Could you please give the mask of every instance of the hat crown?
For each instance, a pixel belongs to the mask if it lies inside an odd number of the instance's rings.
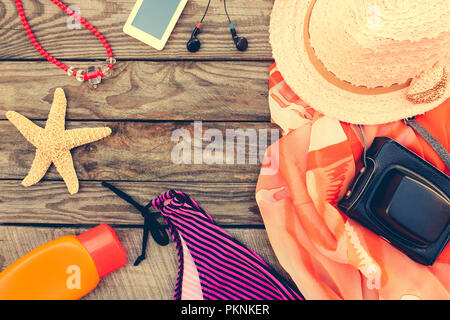
[[[351,83],[357,86],[374,87],[388,87],[394,84],[403,84],[421,72],[430,68],[437,62],[447,61],[450,48],[450,0],[318,0],[314,5],[311,15],[309,29],[311,45],[315,53],[326,69],[334,74],[340,79]]]

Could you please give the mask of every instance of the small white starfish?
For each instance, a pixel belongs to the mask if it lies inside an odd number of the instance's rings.
[[[14,111],[8,111],[6,114],[7,119],[16,127],[27,140],[37,148],[35,157],[31,168],[28,174],[22,183],[25,187],[33,185],[40,181],[45,174],[52,163],[53,163],[65,182],[70,194],[74,194],[78,192],[79,188],[79,182],[74,167],[70,149],[99,140],[110,135],[112,131],[109,127],[91,128],[85,128],[69,130],[65,130],[65,118],[67,102],[63,89],[58,88],[55,90],[53,103],[47,120],[45,128],[39,127],[25,117]]]

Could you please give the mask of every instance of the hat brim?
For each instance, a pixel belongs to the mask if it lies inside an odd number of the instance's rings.
[[[311,107],[329,117],[335,118],[341,121],[356,124],[374,125],[387,123],[420,115],[437,107],[445,101],[450,95],[450,88],[448,84],[442,98],[429,103],[415,104],[407,99],[407,88],[387,93],[369,95],[356,93],[344,90],[332,84],[318,72],[308,55],[304,39],[304,30],[305,18],[312,0],[276,0],[271,14],[270,31],[270,41],[274,58],[278,68],[287,83],[291,88],[298,95]]]

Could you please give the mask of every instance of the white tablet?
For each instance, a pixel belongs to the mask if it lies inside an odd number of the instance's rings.
[[[135,5],[123,29],[125,33],[159,50],[163,49],[179,18],[188,0],[138,0]]]

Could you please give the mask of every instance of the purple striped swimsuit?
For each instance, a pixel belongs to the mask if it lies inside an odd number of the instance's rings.
[[[288,283],[257,254],[243,245],[214,223],[213,219],[188,196],[181,192],[170,190],[152,201],[152,205],[161,212],[169,229],[177,249],[179,269],[174,296],[175,300],[299,300],[303,299],[299,291]]]

